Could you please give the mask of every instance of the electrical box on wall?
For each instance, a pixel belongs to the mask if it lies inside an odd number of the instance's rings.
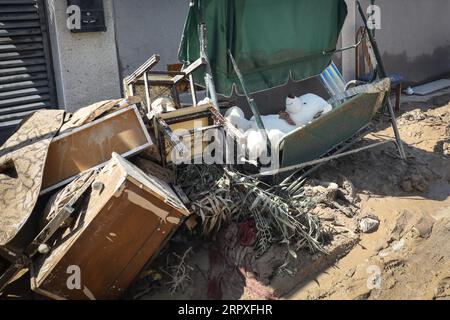
[[[72,27],[70,30],[73,32],[102,32],[106,31],[105,17],[103,0],[68,0],[67,2],[69,10],[67,12],[71,15],[71,19],[77,27]]]

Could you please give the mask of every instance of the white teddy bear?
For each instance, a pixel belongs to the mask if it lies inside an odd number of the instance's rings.
[[[225,117],[230,123],[243,133],[244,133],[249,129],[251,128],[251,122],[245,118],[244,112],[240,108],[235,106],[227,110]]]
[[[265,128],[273,149],[278,148],[279,144],[285,136],[296,129],[304,126],[320,116],[332,111],[332,107],[325,99],[313,94],[306,94],[299,97],[288,96],[286,100],[286,113],[295,125],[291,124],[279,115],[271,115],[261,116]],[[233,107],[228,110],[225,116],[233,125],[246,135],[246,142],[241,146],[246,149],[251,160],[255,160],[261,156],[267,150],[267,144],[262,133],[259,129],[254,116],[250,121],[245,119],[244,112],[238,107]]]
[[[316,95],[312,94],[306,94],[300,97],[292,98],[288,97],[286,100],[286,111],[290,116],[292,120],[296,123],[297,127],[301,127],[309,123],[313,120],[331,111],[332,111],[332,107],[327,101],[320,97]]]
[[[252,128],[246,132],[246,143],[241,146],[242,148],[246,149],[250,160],[255,161],[267,152],[267,143],[261,130]],[[287,134],[277,129],[266,130],[267,136],[271,143],[272,150],[278,150],[279,144],[285,136]]]
[[[290,133],[291,132],[297,128],[297,126],[291,125],[283,119],[281,119],[279,115],[267,115],[265,116],[261,116],[264,126],[267,131],[274,130],[278,130],[286,134]],[[258,126],[254,117],[252,117],[250,121],[251,123],[251,127],[254,129],[258,129]]]

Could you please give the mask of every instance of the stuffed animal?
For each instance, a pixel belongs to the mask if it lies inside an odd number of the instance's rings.
[[[280,143],[285,136],[298,128],[302,127],[326,113],[332,111],[332,106],[322,98],[313,94],[306,94],[300,97],[288,96],[286,100],[286,112],[283,112],[283,116],[277,115],[269,115],[261,116],[262,120],[273,149],[278,148]],[[267,149],[267,144],[262,133],[259,129],[254,116],[249,122],[245,117],[243,112],[239,107],[233,107],[228,110],[225,116],[235,127],[245,134],[245,142],[241,147],[247,150],[250,160],[255,160],[265,153]]]
[[[278,130],[286,134],[290,133],[291,132],[297,128],[297,126],[290,125],[287,121],[283,119],[277,114],[278,115],[269,115],[261,116],[265,129],[269,131],[272,130]],[[254,129],[258,129],[258,126],[254,117],[252,117],[250,121],[251,123],[251,127]]]
[[[251,128],[252,129],[247,130],[246,135],[246,142],[242,147],[246,148],[247,153],[249,160],[254,161],[255,161],[262,156],[265,151],[266,153],[267,148],[267,144],[260,130]]]
[[[246,132],[246,144],[242,145],[243,148],[246,148],[249,160],[255,160],[259,158],[267,152],[267,143],[261,130],[252,128]],[[278,150],[279,145],[282,140],[286,134],[278,129],[265,130],[266,132],[271,144],[272,150]]]
[[[332,111],[332,107],[327,101],[320,97],[316,95],[312,94],[306,94],[296,98],[288,97],[286,100],[286,110],[290,116],[292,120],[296,123],[297,127],[301,127],[309,123],[315,119],[331,111]]]
[[[235,106],[227,110],[225,117],[227,120],[239,130],[243,133],[244,133],[249,129],[251,128],[251,122],[246,119],[244,113],[240,108]]]

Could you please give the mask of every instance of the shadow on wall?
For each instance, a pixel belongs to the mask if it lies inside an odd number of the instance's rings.
[[[399,55],[392,55],[385,53],[383,55],[383,60],[386,65],[387,72],[394,72],[402,74],[407,84],[416,84],[423,83],[441,78],[450,75],[450,46],[445,47],[440,47],[435,49],[431,55],[422,55],[413,59],[409,58],[406,51]]]
[[[1,128],[0,131],[0,146],[2,146],[10,136],[14,133],[15,129],[15,127],[8,127],[6,128]]]

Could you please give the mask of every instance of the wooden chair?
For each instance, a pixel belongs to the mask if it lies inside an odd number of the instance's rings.
[[[192,73],[205,64],[205,60],[201,58],[180,71],[154,71],[153,68],[160,62],[160,55],[154,55],[142,65],[134,72],[130,75],[124,78],[123,82],[125,94],[125,97],[137,95],[142,96],[148,113],[150,112],[152,100],[152,87],[156,87],[163,88],[174,101],[178,108],[180,105],[178,88],[185,83],[189,83],[190,90],[192,95],[192,102],[195,107],[197,104],[197,100],[196,89]],[[156,96],[161,96],[161,94],[157,94]]]

